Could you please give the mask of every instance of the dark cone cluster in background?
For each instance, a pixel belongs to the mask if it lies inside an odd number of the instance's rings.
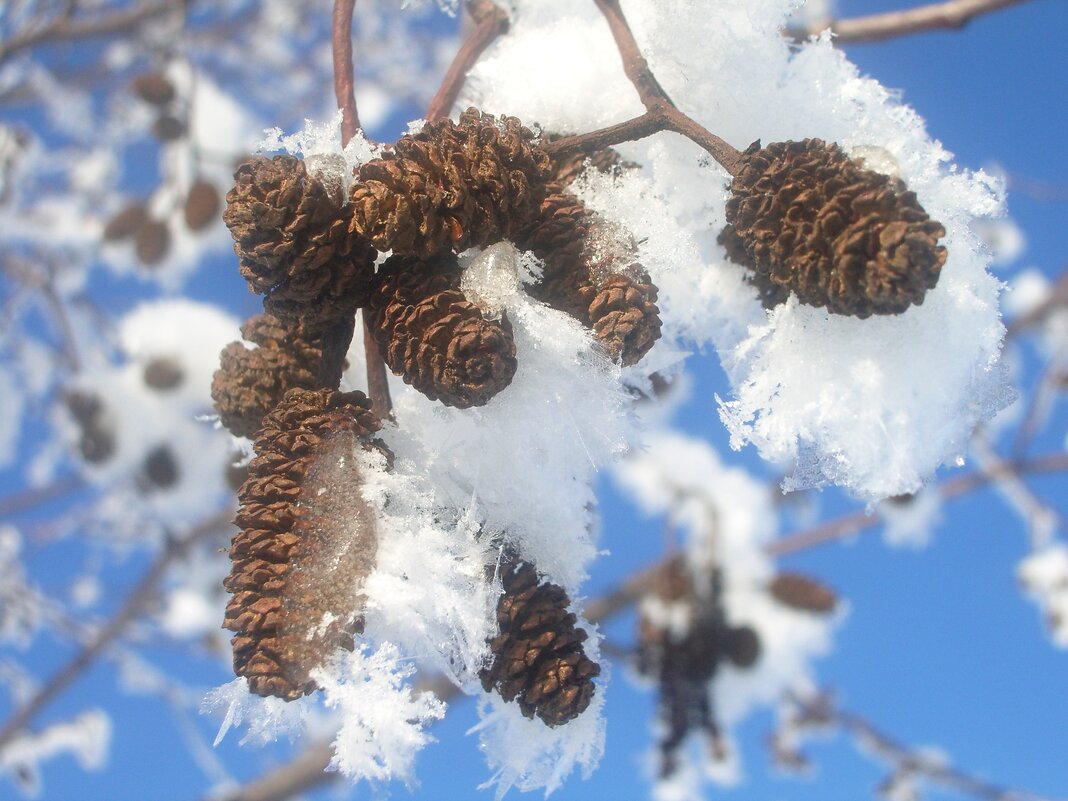
[[[589,705],[595,690],[594,677],[600,674],[600,667],[585,655],[583,643],[587,638],[586,631],[575,626],[576,616],[568,610],[570,599],[562,587],[549,582],[541,583],[534,565],[528,562],[509,561],[501,565],[502,594],[497,607],[498,636],[491,640],[492,663],[479,674],[486,692],[497,691],[506,702],[516,701],[525,717],[538,716],[546,725],[555,726],[564,724],[581,714]]]
[[[758,634],[749,626],[732,626],[727,622],[721,602],[721,576],[714,570],[708,592],[699,592],[687,566],[681,562],[673,562],[667,571],[655,597],[660,605],[682,604],[689,624],[684,631],[676,631],[662,624],[662,620],[646,606],[640,619],[637,664],[639,672],[656,680],[659,692],[659,714],[665,729],[659,746],[661,754],[661,777],[673,775],[677,765],[675,753],[691,731],[704,731],[716,752],[720,749],[719,730],[714,711],[710,683],[724,659],[741,669],[752,667],[759,657],[761,648]]]
[[[371,438],[380,426],[363,394],[293,389],[264,420],[254,442],[255,456],[249,464],[249,475],[239,492],[240,508],[235,522],[241,529],[233,539],[230,551],[232,570],[223,585],[232,595],[226,610],[224,626],[233,632],[234,671],[247,678],[252,692],[293,700],[315,689],[309,675],[336,647],[351,647],[353,632],[359,628],[358,622],[345,620],[351,609],[333,610],[338,621],[324,627],[314,599],[309,600],[308,577],[296,588],[301,560],[309,558],[308,550],[322,547],[325,536],[317,507],[332,495],[316,476],[316,460],[336,459],[356,446],[385,449]],[[361,560],[360,564],[373,564],[373,552]],[[349,583],[363,578],[347,576]]]
[[[726,207],[727,226],[719,237],[730,258],[750,270],[764,305],[770,309],[794,293],[802,303],[824,308],[833,313],[866,318],[874,314],[900,314],[913,304],[922,304],[926,292],[935,286],[948,253],[937,241],[946,233],[941,224],[932,220],[901,180],[864,169],[861,163],[849,158],[838,146],[815,139],[774,143],[762,148],[756,142],[743,155],[743,168],[733,181]]]

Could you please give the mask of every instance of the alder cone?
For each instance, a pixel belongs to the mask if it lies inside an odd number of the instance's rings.
[[[460,409],[484,405],[511,382],[517,368],[516,352],[510,323],[505,315],[499,321],[485,320],[479,307],[467,300],[459,287],[461,272],[454,254],[445,253],[429,261],[393,256],[380,269],[375,281],[375,287],[365,313],[369,329],[387,367],[429,398]]]
[[[220,206],[219,192],[211,182],[203,180],[198,180],[190,188],[183,207],[184,220],[188,229],[194,231],[200,231],[211,225],[218,217]]]
[[[349,208],[342,203],[341,192],[308,173],[303,162],[287,154],[272,158],[256,157],[240,165],[235,173],[235,186],[227,193],[223,218],[233,236],[242,274],[254,291],[265,295],[265,309],[278,317],[303,320],[306,325],[325,324],[354,313],[367,299],[376,252],[363,240],[349,235]]]
[[[446,250],[459,252],[474,246],[484,246],[510,237],[513,229],[537,210],[553,168],[551,161],[543,149],[533,144],[534,135],[514,117],[495,118],[470,107],[456,122],[446,119],[427,123],[419,133],[406,135],[381,157],[364,164],[352,189],[352,232],[369,240],[378,250],[392,250],[394,254],[427,259]]]
[[[536,715],[549,726],[562,725],[579,716],[589,705],[595,690],[594,677],[600,674],[600,667],[586,656],[582,644],[588,638],[585,630],[575,627],[576,616],[568,611],[570,600],[562,587],[551,583],[539,583],[537,571],[531,563],[510,562],[502,566],[503,593],[498,602],[496,615],[500,633],[489,641],[493,657],[491,664],[480,672],[481,684],[487,693],[496,690],[506,702],[517,701],[524,716],[530,718]]]
[[[384,445],[371,438],[380,425],[363,393],[293,389],[265,419],[254,443],[255,452],[239,494],[240,507],[235,522],[241,529],[233,538],[230,551],[232,568],[223,585],[232,595],[225,612],[224,627],[232,631],[234,673],[247,678],[252,693],[293,700],[316,689],[310,674],[336,647],[352,648],[352,637],[363,625],[349,607],[352,594],[373,567],[376,537],[370,516],[351,508],[337,485],[358,486],[361,476],[351,457],[353,448],[377,449],[391,457]]]
[[[661,336],[661,322],[656,304],[657,290],[636,258],[634,242],[592,212],[559,182],[550,185],[537,217],[516,233],[515,241],[518,247],[531,251],[546,263],[542,279],[528,290],[532,296],[574,317],[592,330],[610,357],[627,366],[637,363]]]
[[[240,342],[231,342],[220,353],[220,368],[214,373],[211,394],[223,425],[235,436],[252,438],[260,428],[264,417],[277,406],[287,391],[294,388],[316,389],[318,381],[316,370],[322,361],[321,349],[300,329],[286,325],[276,317],[265,314],[252,317],[242,327],[242,337],[260,346],[250,350]]]
[[[726,206],[727,225],[719,238],[731,259],[753,271],[752,279],[766,308],[783,302],[792,291],[802,303],[824,308],[833,313],[866,318],[873,314],[898,314],[923,301],[926,291],[935,287],[948,253],[936,243],[946,232],[940,223],[932,220],[901,180],[865,169],[836,146],[816,139],[775,143],[760,149],[758,141],[744,152],[741,172],[735,177]]]

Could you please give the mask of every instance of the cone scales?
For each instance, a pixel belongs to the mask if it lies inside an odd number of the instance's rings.
[[[742,170],[733,181],[725,212],[728,224],[719,238],[731,259],[753,271],[752,279],[767,309],[784,301],[791,292],[804,304],[827,308],[832,313],[865,318],[873,314],[900,314],[913,304],[922,304],[926,291],[935,287],[948,252],[936,243],[946,232],[939,223],[931,220],[915,196],[900,180],[867,170],[834,145],[815,138],[799,142],[779,142],[760,149],[758,142],[744,152]]]
[[[376,449],[390,456],[384,445],[371,438],[379,425],[362,393],[292,390],[279,406],[266,417],[254,443],[256,454],[249,466],[249,476],[239,492],[240,506],[236,522],[242,529],[233,539],[230,552],[233,567],[223,586],[232,594],[223,626],[233,631],[234,672],[247,678],[252,693],[293,700],[316,689],[310,675],[337,647],[352,648],[354,635],[363,628],[358,615],[360,586],[374,566],[377,538],[373,513],[360,496],[361,473],[356,450]]]
[[[568,611],[570,600],[562,587],[551,583],[540,583],[533,564],[510,561],[501,566],[501,575],[504,592],[497,603],[497,618],[500,634],[490,641],[493,662],[479,674],[486,692],[496,690],[507,702],[516,701],[525,717],[536,715],[549,726],[562,725],[580,715],[589,705],[595,690],[593,680],[600,672],[600,667],[586,656],[582,644],[588,638],[585,630],[575,627],[577,617]]]

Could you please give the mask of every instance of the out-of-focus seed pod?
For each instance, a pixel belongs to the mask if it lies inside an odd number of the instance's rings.
[[[182,366],[173,359],[166,357],[159,357],[151,360],[144,366],[142,374],[144,382],[148,387],[161,392],[174,389],[181,385],[185,376]]]
[[[171,446],[165,444],[152,449],[146,456],[142,465],[142,471],[144,475],[153,486],[160,489],[168,489],[177,484],[180,478],[180,470]]]
[[[78,449],[82,457],[90,464],[101,464],[113,456],[117,448],[114,421],[102,401],[97,395],[80,390],[69,390],[64,393],[63,398],[68,410],[78,425],[80,430]]]
[[[173,101],[176,95],[173,83],[161,73],[151,72],[142,74],[136,77],[131,84],[131,88],[134,94],[142,100],[156,106],[164,106]]]
[[[187,126],[185,121],[171,114],[162,114],[153,122],[152,131],[155,137],[163,142],[170,142],[182,138],[187,133]]]
[[[137,230],[134,235],[134,244],[136,257],[145,266],[152,267],[161,262],[166,256],[170,248],[170,233],[166,222],[152,219],[147,219]]]
[[[149,221],[149,215],[145,203],[139,200],[128,204],[106,223],[103,234],[104,240],[110,242],[126,239],[134,236],[140,228]]]
[[[587,639],[586,631],[575,626],[577,617],[568,610],[570,600],[563,587],[549,582],[541,583],[532,563],[512,560],[501,566],[502,591],[497,608],[498,635],[490,641],[493,662],[479,674],[486,692],[496,691],[508,702],[515,701],[527,718],[536,716],[549,726],[562,725],[579,716],[589,705],[595,691],[594,679],[600,672],[600,667],[586,656],[582,643]]]
[[[777,574],[768,587],[768,591],[776,600],[785,605],[798,610],[820,614],[828,613],[834,610],[837,604],[837,595],[830,587],[809,576],[792,572],[785,572]]]
[[[208,181],[198,180],[191,187],[186,197],[183,209],[184,219],[188,229],[194,231],[199,231],[208,227],[220,217],[221,203],[220,194],[214,185]]]

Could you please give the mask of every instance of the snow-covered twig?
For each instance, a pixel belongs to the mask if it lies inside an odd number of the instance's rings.
[[[427,108],[426,119],[432,121],[447,115],[454,104],[468,73],[488,46],[498,37],[507,31],[509,23],[507,14],[490,0],[469,0],[467,8],[477,26],[461,45],[438,89]]]

